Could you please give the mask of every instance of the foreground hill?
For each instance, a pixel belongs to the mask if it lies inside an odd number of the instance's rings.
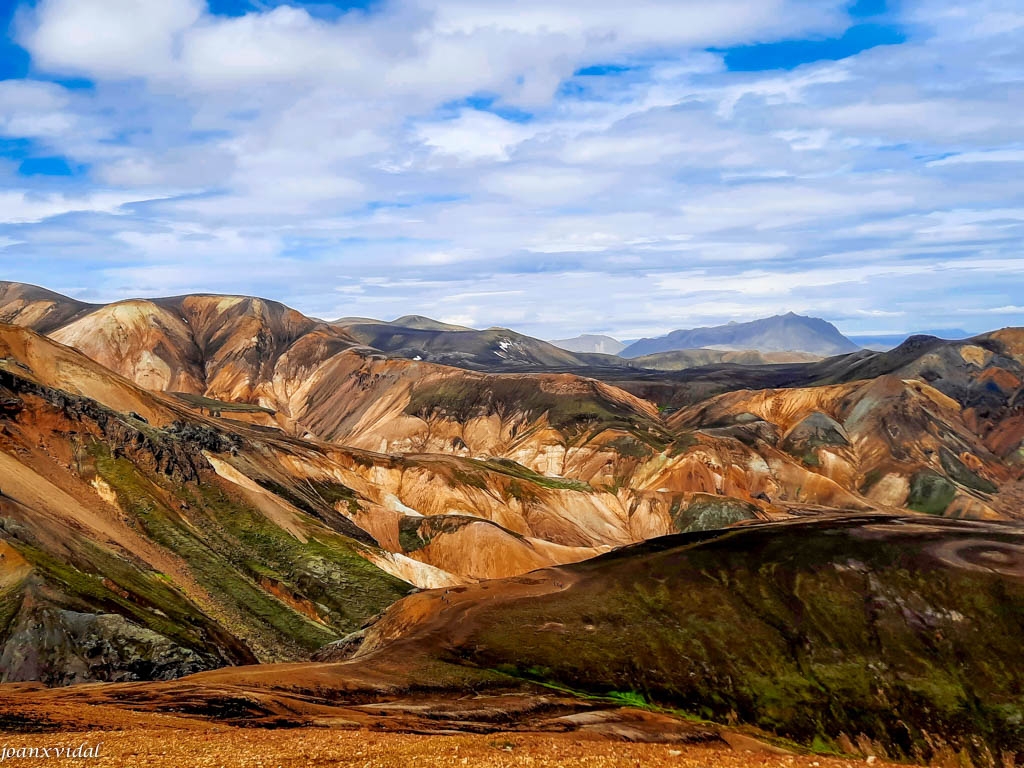
[[[727,533],[664,538],[566,568],[534,574],[507,586],[492,583],[469,588],[448,604],[433,594],[416,595],[395,606],[372,630],[357,658],[368,664],[416,650],[470,669],[488,669],[592,694],[629,691],[629,697],[723,721],[749,723],[807,744],[834,745],[845,751],[873,743],[892,757],[930,759],[945,745],[964,751],[983,764],[993,756],[1023,752],[1024,672],[1015,644],[1024,628],[1024,535],[1019,528],[988,524],[865,516],[844,519],[754,526]]]
[[[999,524],[869,515],[753,526],[728,532],[666,537],[581,563],[507,580],[414,594],[395,605],[359,638],[324,649],[320,663],[226,669],[167,683],[95,686],[72,692],[11,691],[2,700],[25,711],[102,723],[120,706],[136,713],[177,711],[253,725],[349,724],[422,732],[589,729],[626,739],[688,740],[721,738],[726,731],[714,722],[750,727],[823,750],[970,766],[1015,765],[1023,755],[1024,669],[1016,649],[1024,614],[1024,540],[1020,529]],[[620,709],[622,703],[649,709],[647,719]],[[689,723],[671,717],[685,712]]]
[[[702,348],[711,348],[727,350],[756,350],[762,352],[801,352],[821,356],[837,355],[856,351],[859,347],[840,333],[833,325],[821,319],[797,315],[790,313],[744,323],[730,323],[726,325],[674,331],[663,337],[642,339],[628,346],[620,353],[622,357],[631,358],[667,351]]]

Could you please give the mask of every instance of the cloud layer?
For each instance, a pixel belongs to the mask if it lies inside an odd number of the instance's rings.
[[[859,22],[842,2],[637,0],[628,7],[605,0],[528,0],[514,4],[464,0],[392,0],[336,12],[282,5],[217,16],[200,0],[42,0],[17,12],[9,34],[31,57],[27,77],[0,81],[0,258],[5,278],[27,280],[94,300],[206,290],[269,295],[318,316],[427,314],[472,325],[505,325],[553,338],[590,330],[628,337],[791,310],[826,316],[848,332],[1023,324],[1024,146],[1024,13],[1012,2],[907,2],[871,21],[902,42],[829,57],[829,40],[848,40]],[[814,50],[817,60],[784,62],[791,50]],[[772,47],[779,41],[816,40],[811,46]],[[742,72],[726,64],[744,51]],[[750,66],[763,49],[767,68]]]

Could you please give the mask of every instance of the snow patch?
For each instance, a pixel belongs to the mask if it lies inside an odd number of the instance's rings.
[[[387,494],[384,498],[384,504],[385,508],[391,511],[399,512],[412,517],[424,517],[420,512],[402,503],[400,499],[393,494]]]

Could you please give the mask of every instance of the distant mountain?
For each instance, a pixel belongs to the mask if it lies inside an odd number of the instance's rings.
[[[391,322],[390,324],[397,327],[406,328],[411,328],[421,330],[444,331],[473,331],[474,329],[464,326],[447,323],[435,320],[431,318],[419,315],[406,315]]]
[[[349,316],[330,321],[330,324],[334,326],[343,328],[351,325],[362,324],[386,324],[386,322],[378,319],[358,316]]]
[[[385,325],[400,328],[406,328],[420,330],[445,331],[470,331],[475,330],[469,327],[445,323],[422,315],[406,315],[391,321],[386,321],[363,317],[346,317],[335,320],[330,324],[340,327],[348,327],[354,325]]]
[[[703,348],[738,351],[743,350],[756,350],[762,352],[792,351],[824,356],[849,353],[859,350],[858,345],[841,334],[836,327],[822,319],[803,316],[789,313],[744,323],[730,323],[726,325],[674,331],[663,337],[642,339],[630,345],[620,353],[622,357],[631,358],[668,351]]]
[[[916,331],[912,333],[867,335],[856,335],[847,337],[864,348],[880,351],[886,351],[896,348],[913,335],[925,335],[950,340],[959,340],[969,338],[972,334],[962,329],[950,329],[935,329]]]
[[[409,317],[386,323],[371,323],[346,325],[344,331],[359,342],[393,356],[477,370],[506,370],[516,368],[576,368],[588,366],[590,360],[549,343],[502,328],[490,328],[483,330],[466,329],[419,317]]]
[[[583,334],[574,338],[550,341],[550,343],[564,350],[576,353],[591,353],[617,355],[626,347],[625,343],[606,335]]]

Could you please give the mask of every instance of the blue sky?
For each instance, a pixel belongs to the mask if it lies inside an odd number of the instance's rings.
[[[505,325],[547,338],[602,331],[626,338],[792,310],[827,317],[849,334],[955,327],[976,331],[1024,322],[1024,10],[1016,0],[826,2],[813,0],[635,0],[627,10],[612,0],[390,0],[290,3],[267,0],[0,0],[0,277],[37,283],[90,301],[208,291],[263,294],[320,317],[355,315],[389,318],[414,312],[474,326]]]

